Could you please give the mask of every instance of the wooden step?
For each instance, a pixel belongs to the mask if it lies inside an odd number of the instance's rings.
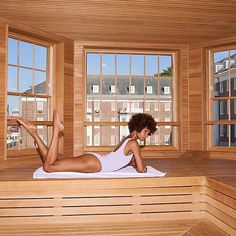
[[[50,224],[28,225],[13,225],[10,227],[6,225],[2,225],[0,228],[0,236],[11,236],[15,235],[20,236],[43,236],[47,235],[54,236],[65,236],[69,235],[94,236],[92,235],[101,236],[109,235],[116,236],[149,236],[160,235],[170,236],[183,235],[187,231],[188,231],[195,225],[200,221],[198,220],[175,220],[171,221],[163,221],[141,222],[134,222],[116,223],[86,224]]]

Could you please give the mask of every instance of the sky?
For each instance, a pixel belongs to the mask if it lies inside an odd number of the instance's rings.
[[[117,75],[130,75],[130,60],[131,62],[131,75],[140,75],[140,76],[144,75],[144,55],[139,54],[135,54],[131,55],[131,59],[129,54],[117,54],[115,57],[115,54],[103,54],[100,58],[100,54],[92,53],[87,53],[87,74],[92,75],[100,75],[100,60],[102,60],[102,74],[107,75],[115,75],[115,61],[117,64]],[[166,56],[146,55],[146,69],[145,67],[146,72],[145,75],[152,76],[158,73],[158,59],[160,66],[160,72],[167,68],[172,66],[172,57],[168,55]]]

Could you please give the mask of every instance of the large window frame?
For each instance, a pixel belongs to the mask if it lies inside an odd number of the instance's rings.
[[[52,98],[52,67],[51,62],[52,48],[52,44],[46,41],[41,40],[36,38],[32,38],[27,36],[18,34],[9,31],[8,37],[17,41],[17,50],[19,50],[18,46],[19,46],[19,42],[23,42],[42,47],[46,48],[47,52],[46,65],[46,69],[36,69],[33,64],[33,67],[22,66],[18,64],[8,64],[8,67],[15,67],[17,71],[17,77],[20,69],[25,69],[32,70],[32,73],[46,73],[45,89],[45,93],[35,92],[33,87],[37,85],[34,82],[35,77],[33,75],[33,85],[31,91],[28,92],[10,91],[9,92],[7,88],[7,95],[17,97],[23,101],[24,100],[30,99],[35,102],[33,102],[36,110],[38,109],[38,113],[43,113],[42,109],[42,105],[40,101],[47,102],[46,106],[47,114],[45,114],[42,121],[42,117],[35,116],[35,119],[31,120],[37,127],[40,131],[44,133],[46,131],[41,129],[44,127],[47,131],[47,135],[46,142],[48,142],[51,135],[51,121],[48,120],[51,114]],[[37,153],[35,147],[31,146],[28,148],[17,148],[12,150],[7,148],[7,157],[10,157],[26,155],[32,155]],[[16,127],[20,133],[25,132],[15,124],[14,116],[12,120],[11,115],[9,120],[7,118],[7,127]],[[22,116],[23,109],[18,116]],[[19,51],[17,53],[17,57],[19,57]],[[18,83],[19,83],[19,78],[17,78]],[[19,84],[16,85],[19,87]],[[19,62],[19,58],[17,59]],[[44,105],[43,109],[45,109]],[[8,81],[8,75],[7,78]]]
[[[231,61],[231,57],[236,50],[236,44],[232,44],[232,45],[216,47],[212,48],[208,48],[206,52],[207,60],[206,77],[207,89],[206,93],[207,103],[207,107],[206,120],[205,124],[207,127],[207,150],[212,151],[223,151],[227,150],[231,151],[236,152],[235,134],[233,135],[236,125],[236,120],[234,116],[234,101],[236,101],[236,96],[234,84],[235,69],[232,69],[228,62]],[[219,65],[217,59],[214,59],[214,55],[218,53],[224,53],[225,51],[227,55],[224,59],[225,63],[225,70],[222,70],[222,66]],[[225,77],[227,79],[222,79]]]
[[[121,50],[93,49],[86,49],[84,54],[85,56],[85,81],[87,81],[87,55],[90,53],[96,53],[101,56],[104,54],[112,54],[119,55],[117,54],[134,55],[168,55],[172,56],[172,64],[174,69],[172,73],[172,114],[171,121],[167,121],[163,118],[164,119],[160,121],[158,117],[154,117],[156,121],[158,128],[157,132],[161,132],[162,129],[166,129],[168,130],[173,129],[175,134],[173,145],[144,145],[143,150],[179,150],[179,136],[180,128],[179,130],[180,123],[178,119],[179,115],[178,104],[178,90],[177,92],[178,86],[178,75],[178,62],[177,60],[178,56],[178,52],[169,50],[161,51],[156,51],[126,50]],[[86,144],[87,137],[86,136],[86,128],[91,126],[91,129],[100,127],[104,127],[109,126],[113,128],[118,127],[127,127],[128,120],[110,121],[102,121],[94,119],[87,120],[86,108],[87,104],[87,82],[85,82],[84,97],[85,98],[84,105],[84,123],[85,145],[84,151],[96,150],[99,151],[105,151],[110,150],[110,147],[105,145],[105,146],[94,145],[88,146]],[[144,100],[144,112],[149,113],[149,106],[145,104]],[[135,88],[129,86],[130,95],[135,93]],[[116,87],[110,85],[111,89],[111,93],[115,91]],[[145,79],[151,77],[144,73]],[[166,88],[163,88],[163,93],[168,92]],[[160,82],[160,73],[156,77]],[[151,92],[150,88],[146,88],[146,92]],[[156,108],[156,105],[154,110],[158,112],[158,108]],[[159,137],[155,137],[155,140],[159,140]],[[100,71],[100,82],[102,75]],[[127,110],[132,109],[128,107]],[[133,76],[130,74],[131,78]],[[131,104],[134,106],[136,104]],[[97,92],[100,93],[100,91]]]

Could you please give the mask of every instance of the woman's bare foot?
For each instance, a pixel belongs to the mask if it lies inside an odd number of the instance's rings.
[[[28,121],[21,118],[17,118],[16,121],[17,122],[19,126],[23,126],[28,132],[32,134],[35,133],[36,133],[36,129],[37,129],[35,125],[32,124]]]
[[[60,120],[59,116],[56,110],[54,108],[53,115],[53,125],[54,129],[57,129],[58,133],[63,133],[64,129],[64,125],[63,124]]]

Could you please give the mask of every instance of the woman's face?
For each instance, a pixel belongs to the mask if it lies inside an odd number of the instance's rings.
[[[137,132],[137,138],[141,141],[145,141],[145,140],[148,136],[150,134],[150,130],[146,127],[139,132]]]

